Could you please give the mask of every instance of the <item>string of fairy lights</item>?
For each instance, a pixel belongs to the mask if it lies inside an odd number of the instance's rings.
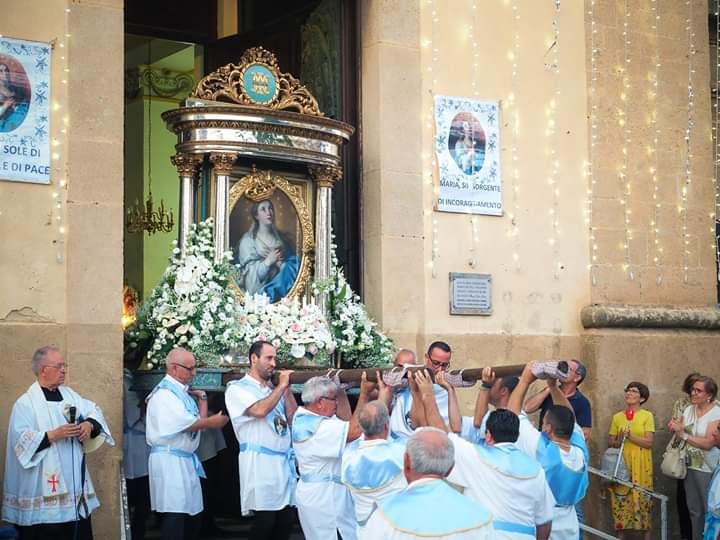
[[[648,97],[653,106],[650,115],[650,130],[652,134],[652,145],[647,149],[651,157],[651,165],[649,171],[652,181],[652,209],[650,227],[650,233],[653,263],[655,269],[657,285],[661,285],[663,280],[662,269],[662,257],[664,249],[662,245],[659,224],[659,211],[661,207],[659,192],[659,184],[658,173],[659,169],[660,131],[658,123],[658,115],[657,100],[659,93],[660,70],[661,66],[659,45],[660,39],[659,29],[660,17],[657,0],[652,0],[652,27],[655,44],[655,54],[652,58],[652,70],[648,76],[649,85],[648,92]]]
[[[520,21],[520,13],[516,0],[511,3],[512,16],[512,48],[509,52],[509,58],[511,65],[511,90],[507,100],[511,113],[510,117],[512,122],[510,151],[511,169],[510,179],[511,207],[508,217],[509,225],[508,235],[513,239],[513,264],[516,272],[520,272],[521,268],[520,259],[520,230],[518,225],[519,211],[519,182],[520,178],[519,165],[518,143],[520,119],[518,103],[518,64],[520,52],[520,35],[519,31]]]
[[[620,249],[622,253],[622,268],[629,280],[635,280],[640,269],[645,267],[644,257],[636,260],[633,244],[639,234],[648,235],[649,261],[658,287],[664,281],[666,237],[662,232],[663,204],[660,165],[664,137],[659,114],[661,71],[661,17],[659,0],[650,0],[652,37],[655,49],[648,58],[632,58],[635,14],[631,0],[623,0],[621,61],[615,70],[621,81],[620,99],[616,109],[620,157],[615,169],[622,215]],[[553,278],[559,281],[562,268],[560,242],[562,235],[560,209],[561,201],[561,138],[558,122],[562,101],[560,72],[561,0],[553,0],[552,30],[545,58],[546,69],[552,76],[552,95],[545,105],[546,182],[552,201],[549,209],[550,231],[548,239],[553,259]],[[587,3],[590,29],[589,118],[589,159],[580,165],[587,184],[587,198],[584,211],[591,249],[589,267],[592,286],[596,286],[600,261],[599,232],[594,216],[598,185],[599,114],[601,102],[597,92],[600,79],[600,48],[597,1],[591,0]],[[511,76],[510,87],[503,109],[509,121],[509,177],[506,234],[512,245],[512,258],[514,269],[521,272],[519,215],[520,169],[519,141],[520,115],[518,104],[521,11],[516,0],[508,0],[505,5],[511,8],[511,43],[507,53]],[[686,0],[685,22],[688,54],[687,113],[685,132],[684,172],[679,190],[678,211],[680,217],[683,281],[687,283],[691,264],[692,246],[689,225],[689,198],[693,180],[693,138],[696,116],[695,100],[696,36],[693,26],[692,0]],[[434,101],[440,44],[438,40],[439,6],[436,0],[425,0],[429,15],[429,34],[422,44],[428,51],[426,69],[429,80],[425,83],[431,97],[425,124],[432,133],[434,126]],[[477,0],[467,0],[469,9],[468,48],[472,58],[471,96],[478,98],[480,94],[479,4]],[[645,203],[634,192],[635,159],[643,150],[647,156],[647,171],[652,202],[649,215],[642,220],[636,206]],[[437,213],[430,211],[432,276],[436,278],[440,248]],[[717,135],[720,122],[720,107],[714,102],[714,174],[712,180],[714,189],[720,175],[720,139]],[[644,94],[646,98],[645,123],[649,136],[643,141],[639,139],[634,102]],[[481,230],[479,217],[470,215],[471,248],[470,266],[475,266]],[[425,178],[437,198],[439,186],[435,181],[436,161],[433,151],[422,154],[429,162]],[[636,61],[647,67],[647,77],[640,82]],[[720,194],[715,188],[715,206],[710,216],[715,218],[720,201]],[[720,57],[715,65],[716,79],[720,85]],[[713,241],[713,251],[720,259],[720,247]],[[716,32],[720,33],[720,16],[716,16]],[[715,0],[715,11],[720,13],[720,0]],[[720,39],[716,45],[720,56]]]
[[[588,14],[590,21],[590,54],[591,65],[589,97],[590,109],[590,125],[589,158],[585,165],[585,177],[587,181],[587,204],[585,216],[585,223],[588,228],[591,251],[589,269],[592,286],[597,285],[596,268],[598,260],[598,246],[596,236],[596,231],[593,220],[593,209],[596,181],[593,167],[595,162],[597,139],[597,112],[598,108],[596,91],[598,76],[598,69],[597,64],[598,50],[596,41],[598,32],[595,17],[595,0],[591,0]]]
[[[630,280],[634,280],[634,273],[631,258],[631,242],[633,238],[631,226],[631,216],[632,212],[630,198],[632,190],[631,177],[628,173],[629,165],[629,154],[632,141],[632,135],[628,113],[630,93],[632,89],[630,73],[630,49],[631,43],[629,29],[631,14],[629,0],[625,0],[624,5],[623,32],[623,63],[620,69],[622,74],[621,106],[618,113],[618,123],[622,133],[622,157],[618,172],[620,203],[622,207],[624,224],[622,248],[624,257],[623,270],[628,276]]]
[[[439,22],[439,12],[435,0],[428,0],[431,17],[431,35],[429,44],[430,54],[430,63],[428,70],[430,77],[430,94],[427,126],[430,132],[433,133],[434,113],[434,99],[437,75],[438,43],[436,37],[437,26]],[[437,263],[440,254],[439,239],[439,226],[436,212],[431,212],[432,217],[431,232],[431,272],[432,278],[437,278]],[[437,162],[434,151],[429,156],[430,164],[428,176],[428,181],[433,190],[433,199],[436,200],[439,192],[439,183],[433,181],[433,172],[436,168]]]
[[[477,26],[477,4],[476,0],[470,0],[471,23],[469,29],[468,35],[471,47],[473,66],[471,86],[471,91],[473,98],[477,99],[479,95],[478,74],[479,76],[479,49],[476,32]],[[470,250],[471,254],[469,263],[472,268],[476,268],[478,264],[477,257],[477,247],[479,243],[479,235],[478,218],[474,214],[469,217],[471,233],[471,245]]]
[[[547,142],[546,154],[550,162],[550,168],[547,179],[552,199],[552,205],[549,211],[551,222],[551,232],[548,242],[552,250],[553,258],[553,278],[559,281],[561,264],[559,257],[559,237],[560,233],[559,218],[559,208],[560,192],[559,185],[560,163],[558,149],[560,144],[558,126],[558,108],[561,96],[560,63],[559,51],[560,47],[560,12],[561,4],[560,0],[555,0],[552,24],[552,39],[548,51],[550,59],[545,65],[552,75],[555,90],[545,109],[546,127],[545,133]]]
[[[685,145],[684,176],[683,183],[680,190],[681,198],[678,210],[681,216],[682,224],[682,258],[683,282],[688,284],[688,277],[690,254],[690,239],[688,231],[688,199],[692,181],[693,158],[691,141],[695,122],[695,103],[694,78],[695,34],[692,23],[693,19],[693,6],[691,0],[686,0],[687,12],[685,25],[688,48],[688,71],[687,94],[688,98],[687,111],[687,124],[685,129],[684,140]]]
[[[712,186],[715,202],[710,215],[712,219],[712,229],[713,241],[711,244],[715,257],[716,265],[720,260],[720,244],[717,238],[716,222],[717,218],[719,199],[718,186],[717,182],[720,171],[720,139],[718,136],[718,129],[720,118],[720,110],[717,103],[720,99],[720,0],[716,0],[714,12],[716,26],[715,27],[715,83],[713,103],[714,113],[714,120],[712,130],[714,141],[714,173],[712,176]],[[720,266],[717,270],[716,278],[720,283]]]
[[[67,226],[65,222],[65,215],[67,202],[68,176],[68,160],[67,162],[69,119],[68,111],[69,59],[69,40],[71,36],[69,32],[70,5],[68,2],[64,9],[64,34],[55,41],[56,55],[60,62],[60,87],[57,91],[57,96],[52,102],[51,106],[53,119],[58,126],[58,135],[51,137],[51,166],[52,178],[56,181],[55,186],[51,193],[51,206],[48,218],[50,223],[54,228],[53,243],[56,249],[56,261],[59,265],[65,262],[65,243],[67,235]]]

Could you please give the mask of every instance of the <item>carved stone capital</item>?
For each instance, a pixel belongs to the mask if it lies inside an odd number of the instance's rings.
[[[176,168],[180,176],[192,176],[194,177],[202,161],[202,157],[191,154],[184,154],[180,153],[170,157],[171,161]]]
[[[219,175],[229,175],[232,170],[235,161],[238,155],[234,153],[210,153],[209,159],[213,166],[214,171]]]
[[[309,165],[308,168],[311,176],[319,187],[325,187],[332,188],[336,182],[342,178],[342,171],[339,166],[329,165]]]

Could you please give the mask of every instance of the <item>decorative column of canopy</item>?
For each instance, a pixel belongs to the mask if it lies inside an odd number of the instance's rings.
[[[204,157],[197,155],[179,153],[171,157],[171,161],[177,169],[180,179],[180,212],[178,228],[178,243],[182,256],[184,256],[190,227],[194,221],[195,196],[197,181],[197,172]]]
[[[316,241],[315,280],[319,282],[325,280],[331,275],[331,233],[332,189],[336,181],[341,180],[342,172],[338,166],[330,165],[309,165],[308,169],[317,186],[316,197],[316,221],[315,225]],[[317,302],[326,310],[328,306],[327,293],[323,293]]]
[[[235,161],[237,157],[237,153],[211,153],[209,159],[212,164],[212,172],[211,176],[215,184],[213,207],[213,213],[215,220],[214,234],[215,252],[215,261],[218,262],[222,260],[223,253],[228,250],[228,237],[227,232],[229,223],[228,206],[228,200],[230,176]]]

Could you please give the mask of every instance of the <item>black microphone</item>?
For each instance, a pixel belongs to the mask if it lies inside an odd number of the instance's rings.
[[[68,409],[69,419],[69,423],[71,424],[75,424],[76,422],[76,416],[77,410],[75,406],[70,406]]]

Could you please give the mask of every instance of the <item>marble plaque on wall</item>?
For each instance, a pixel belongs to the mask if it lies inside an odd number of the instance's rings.
[[[491,288],[491,283],[492,279],[490,274],[461,273],[451,272],[449,276],[450,298],[450,315],[492,315]]]

